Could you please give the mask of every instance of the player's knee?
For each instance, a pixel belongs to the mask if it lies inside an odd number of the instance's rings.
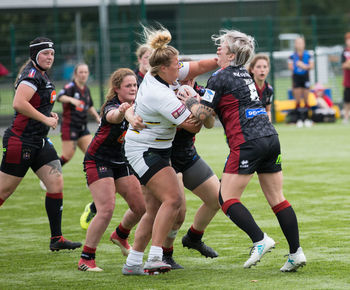
[[[114,204],[108,204],[98,209],[97,213],[99,214],[99,218],[100,218],[106,221],[110,221],[113,215],[114,209]]]
[[[128,206],[130,206],[130,210],[136,215],[141,218],[144,214],[146,211],[145,205],[144,203],[140,203],[136,202]]]

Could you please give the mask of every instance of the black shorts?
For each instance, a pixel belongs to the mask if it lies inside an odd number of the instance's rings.
[[[294,73],[292,77],[293,83],[293,88],[304,88],[308,89],[310,88],[310,84],[309,75],[308,73],[306,74],[301,75],[295,74]]]
[[[70,124],[62,124],[61,127],[61,137],[62,141],[76,141],[82,137],[86,135],[89,135],[90,133],[86,125],[78,126],[73,126]]]
[[[27,143],[23,143],[17,136],[5,136],[3,140],[3,157],[0,170],[5,173],[11,175],[19,177],[24,177],[30,167],[35,173],[39,169],[44,165],[54,160],[58,160],[59,159],[56,151],[52,143],[49,138],[44,138],[42,144],[38,145],[31,145]]]
[[[176,173],[183,172],[192,166],[200,157],[197,153],[195,149],[188,151],[172,152],[171,157],[171,166],[175,169]],[[175,148],[171,149],[174,150],[174,149]]]
[[[282,170],[281,165],[281,158],[280,143],[277,135],[273,135],[248,141],[242,144],[235,149],[231,150],[226,162],[224,169],[224,173],[237,174],[253,174],[254,172],[261,173],[271,173],[278,172]]]
[[[112,165],[100,160],[96,160],[89,158],[85,156],[84,163],[84,171],[86,175],[87,184],[89,185],[100,179],[110,177],[116,180],[123,177],[133,175],[129,167],[126,163],[122,162],[119,164]]]
[[[344,97],[343,99],[344,103],[350,103],[350,88],[345,88],[344,91]]]

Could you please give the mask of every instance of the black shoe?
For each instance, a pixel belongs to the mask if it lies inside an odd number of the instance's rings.
[[[82,243],[78,242],[74,242],[67,240],[62,236],[57,241],[53,242],[50,243],[50,250],[53,251],[57,251],[65,249],[68,249],[73,250],[82,246]]]
[[[182,239],[183,248],[184,247],[186,247],[190,249],[194,249],[200,252],[203,256],[207,257],[214,258],[218,257],[218,253],[215,250],[208,246],[201,240],[196,241],[192,239],[186,234]]]
[[[174,260],[172,256],[167,256],[163,255],[163,259],[162,259],[166,264],[170,265],[172,270],[180,269],[184,269],[184,267],[180,265]]]

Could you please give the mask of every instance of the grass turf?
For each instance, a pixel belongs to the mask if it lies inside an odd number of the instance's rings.
[[[200,203],[197,197],[187,191],[187,217],[175,243],[175,259],[186,269],[173,271],[165,275],[140,277],[126,277],[121,274],[121,269],[125,259],[118,248],[109,241],[109,236],[127,208],[126,203],[118,196],[114,217],[97,250],[97,264],[106,271],[99,273],[80,272],[76,269],[81,250],[53,252],[49,251],[49,228],[44,206],[44,193],[40,188],[37,178],[32,172],[28,173],[16,191],[4,204],[0,209],[0,289],[166,289],[282,289],[341,289],[350,288],[349,264],[350,254],[348,250],[350,246],[349,227],[350,197],[349,164],[350,140],[349,127],[338,123],[319,125],[309,128],[298,129],[293,126],[277,125],[282,147],[285,195],[295,209],[299,222],[301,243],[308,260],[307,266],[296,273],[281,273],[279,269],[287,259],[282,256],[288,253],[287,244],[275,218],[260,190],[256,176],[252,179],[243,196],[242,201],[251,211],[257,222],[277,243],[275,250],[265,256],[256,268],[243,269],[243,263],[248,258],[250,239],[241,231],[220,211],[205,232],[204,241],[218,251],[220,256],[215,259],[206,259],[197,252],[183,248],[181,244],[181,238],[192,223],[194,214]],[[85,206],[91,199],[82,170],[82,152],[77,152],[72,161],[63,168],[65,184],[64,195],[63,232],[66,238],[84,242],[85,232],[79,225],[79,217]],[[197,148],[202,157],[210,164],[219,177],[228,151],[222,129],[216,128],[211,130],[203,130],[197,137]],[[55,135],[52,139],[59,153],[61,140]],[[133,231],[129,240],[133,240]]]

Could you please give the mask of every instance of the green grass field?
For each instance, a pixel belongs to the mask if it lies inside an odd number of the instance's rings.
[[[97,250],[97,264],[106,271],[99,273],[80,272],[76,269],[81,250],[53,252],[49,251],[49,228],[44,206],[44,192],[40,189],[38,181],[33,172],[29,172],[14,194],[4,204],[0,209],[0,289],[203,289],[350,289],[350,230],[350,181],[349,177],[350,149],[350,127],[339,124],[319,125],[309,128],[298,129],[293,126],[277,125],[282,147],[285,195],[295,209],[299,222],[301,243],[308,260],[307,266],[296,273],[282,273],[278,270],[285,262],[288,251],[287,244],[274,215],[263,196],[255,176],[245,191],[242,201],[250,209],[258,224],[277,242],[276,249],[264,257],[257,267],[250,269],[243,269],[243,263],[248,258],[250,241],[246,234],[241,231],[220,211],[209,226],[204,236],[204,241],[218,251],[219,257],[215,259],[206,259],[197,252],[183,248],[181,244],[181,238],[192,223],[194,214],[201,202],[192,194],[187,191],[187,217],[175,244],[175,258],[186,270],[177,270],[160,276],[126,277],[121,274],[121,269],[125,259],[118,248],[109,241],[109,235],[120,220],[127,207],[125,202],[118,196],[114,217]],[[82,168],[83,155],[79,152],[64,168],[65,187],[64,192],[63,233],[67,238],[83,242],[85,238],[85,231],[79,227],[79,217],[85,205],[91,198],[86,186]],[[210,130],[203,130],[197,137],[197,149],[220,177],[228,150],[225,141],[222,129],[217,128]],[[52,139],[60,153],[60,139],[54,135]]]

